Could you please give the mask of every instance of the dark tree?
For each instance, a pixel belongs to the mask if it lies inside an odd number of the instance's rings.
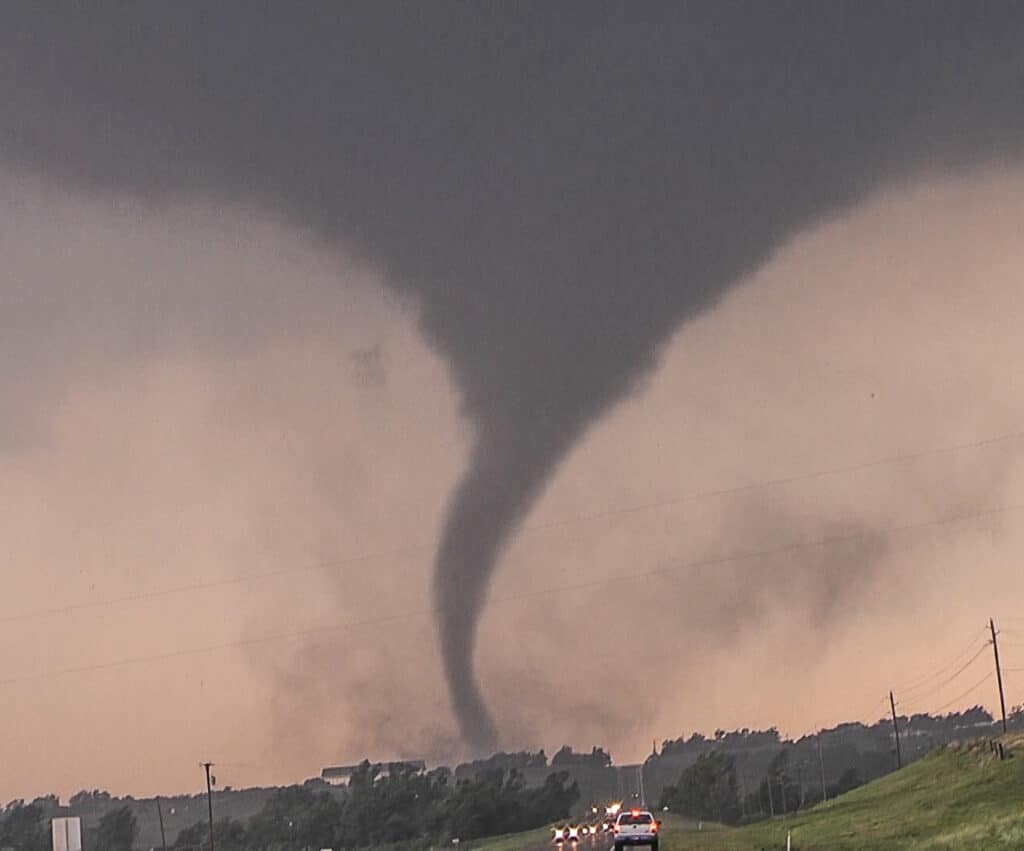
[[[720,752],[713,752],[700,756],[694,764],[683,770],[676,786],[667,786],[662,795],[661,807],[667,806],[671,809],[692,818],[725,823],[734,823],[739,819],[740,809],[734,757]]]
[[[248,851],[262,846],[250,841],[244,824],[236,820],[224,819],[215,823],[214,828],[215,845],[218,851]],[[209,826],[207,821],[200,821],[180,831],[171,848],[181,851],[201,851],[209,848]]]
[[[334,838],[343,816],[341,804],[327,791],[317,791],[305,786],[293,786],[277,790],[266,802],[261,811],[250,820],[249,827],[250,844],[255,848],[267,848],[296,849],[308,847],[322,848],[332,847]],[[364,782],[361,777],[355,781],[358,785]]]
[[[570,746],[564,745],[552,758],[551,763],[552,767],[564,768],[573,766],[605,768],[611,764],[611,756],[601,748],[594,746],[589,754],[574,752]]]
[[[9,847],[24,851],[49,851],[51,843],[49,834],[43,819],[42,809],[36,804],[25,805],[20,800],[7,807],[0,822],[0,847]]]
[[[138,831],[136,819],[129,807],[126,806],[107,811],[100,820],[96,834],[97,851],[131,851]]]

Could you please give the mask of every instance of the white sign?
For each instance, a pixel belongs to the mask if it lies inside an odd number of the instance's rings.
[[[52,820],[52,839],[53,851],[82,851],[81,826],[80,818],[75,817],[71,818],[56,818]]]

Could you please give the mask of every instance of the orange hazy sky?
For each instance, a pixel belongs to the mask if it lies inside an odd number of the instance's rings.
[[[429,612],[431,563],[446,500],[465,462],[472,435],[450,376],[417,331],[417,304],[395,300],[380,273],[254,211],[205,203],[162,206],[72,194],[12,173],[0,177],[1,302],[12,306],[19,361],[0,461],[0,554],[6,579],[0,605],[0,700],[7,735],[0,737],[0,800],[97,787],[138,796],[198,789],[200,759],[217,761],[220,783],[236,786],[301,781],[333,762],[420,756],[445,761],[460,756]],[[478,662],[507,748],[604,745],[621,761],[641,758],[652,741],[721,728],[777,726],[788,735],[883,714],[882,696],[982,642],[988,617],[1004,626],[1008,701],[1024,703],[1024,386],[1020,368],[1024,322],[1024,168],[1009,166],[955,176],[935,175],[889,189],[797,236],[712,311],[679,329],[650,380],[590,431],[565,462],[502,559],[482,628]],[[989,673],[987,655],[959,678],[905,710],[939,709]],[[997,706],[991,679],[953,704]],[[622,673],[647,699],[606,687],[608,669]],[[649,614],[635,620],[611,616],[632,606]]]

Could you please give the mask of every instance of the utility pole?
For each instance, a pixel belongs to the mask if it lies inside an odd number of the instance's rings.
[[[767,776],[767,782],[769,802],[770,813],[770,817],[774,818],[775,813],[772,790],[772,776],[770,772]]]
[[[161,804],[159,796],[155,797],[158,814],[159,824],[161,835],[161,843],[162,851],[167,851],[166,846],[166,840]]]
[[[742,769],[738,772],[740,786],[739,793],[742,819],[745,821],[747,816],[745,804],[747,795],[746,790],[745,775]]]
[[[215,851],[214,838],[214,824],[212,802],[212,786],[210,770],[214,763],[206,762],[201,764],[205,770],[207,790],[210,840],[210,851]]]
[[[1000,700],[1002,730],[1005,735],[1007,728],[1005,702],[997,640],[997,633],[994,626],[994,620],[990,618],[990,628],[992,637],[992,641]]]
[[[823,802],[827,802],[827,790],[825,778],[825,774],[823,760],[823,754],[820,730],[817,736],[817,750],[819,763],[821,784],[822,796]]]
[[[902,762],[898,726],[893,693],[891,690],[889,694],[892,713],[892,719],[895,737],[896,752],[897,758],[897,767],[899,770],[902,766]]]
[[[643,764],[638,765],[639,792],[640,794],[640,801],[642,806],[646,806],[646,802],[644,785]]]

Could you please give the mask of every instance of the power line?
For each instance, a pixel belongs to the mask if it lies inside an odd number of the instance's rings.
[[[929,674],[914,679],[894,689],[897,693],[904,694],[915,691],[923,687],[933,680],[945,674],[964,660],[968,655],[977,650],[980,634],[975,634],[966,649],[959,653],[949,661]],[[987,646],[986,642],[982,641],[981,647]]]
[[[702,491],[687,495],[576,515],[524,526],[521,535],[597,519],[637,513],[792,484],[907,462],[937,455],[980,448],[1024,439],[1024,429],[980,440],[889,456],[858,463],[723,488]],[[0,624],[60,615],[85,610],[155,599],[165,596],[196,592],[299,573],[328,569],[381,559],[398,558],[434,550],[435,544],[415,544],[403,548],[340,558],[311,564],[280,568],[268,571],[188,584],[98,600],[81,601],[63,606],[0,615]]]
[[[337,624],[332,624],[292,631],[283,632],[192,648],[186,648],[160,653],[128,657],[112,661],[67,668],[47,673],[21,676],[0,680],[0,687],[28,682],[45,680],[63,676],[96,672],[109,669],[210,653],[225,650],[278,641],[288,640],[404,620],[414,617],[415,613],[401,614]]]
[[[598,512],[584,514],[529,526],[528,531],[541,530],[561,525],[643,511],[712,498],[735,495],[749,491],[798,483],[831,476],[863,471],[893,464],[904,463],[931,456],[978,448],[1024,439],[1024,430],[975,441],[890,456],[858,463],[756,482],[748,484],[699,492],[689,495]]]
[[[925,700],[941,690],[952,682],[969,668],[974,662],[978,660],[987,649],[989,645],[985,644],[965,663],[953,674],[931,689],[923,694],[911,699],[907,703],[911,706],[920,706]]]
[[[1004,506],[927,521],[892,526],[870,532],[858,532],[825,537],[812,541],[797,542],[763,550],[702,559],[644,571],[639,571],[559,586],[553,586],[492,598],[488,605],[498,605],[568,592],[580,591],[636,579],[780,555],[806,549],[824,547],[875,537],[944,526],[1024,509],[1024,504]],[[59,676],[94,672],[106,669],[201,654],[282,640],[287,640],[429,616],[458,613],[463,607],[431,607],[351,622],[331,624],[199,647],[133,657],[39,674],[0,680],[0,686],[48,679]]]
[[[872,715],[884,704],[888,704],[888,695],[883,696],[885,697],[880,698],[865,712],[853,716],[858,719],[863,718],[870,720]],[[879,719],[877,718],[872,721],[872,723],[877,723]]]
[[[366,554],[342,558],[295,567],[280,568],[266,572],[247,574],[221,579],[188,584],[99,600],[83,601],[62,606],[0,616],[0,623],[6,623],[67,614],[78,611],[144,601],[174,595],[223,587],[303,572],[308,572],[346,566],[387,557],[399,557],[414,551],[411,547],[404,550],[395,550],[386,554]]]
[[[989,672],[980,680],[965,691],[945,704],[930,711],[932,714],[940,712],[959,702],[988,681],[993,677],[993,672]]]

